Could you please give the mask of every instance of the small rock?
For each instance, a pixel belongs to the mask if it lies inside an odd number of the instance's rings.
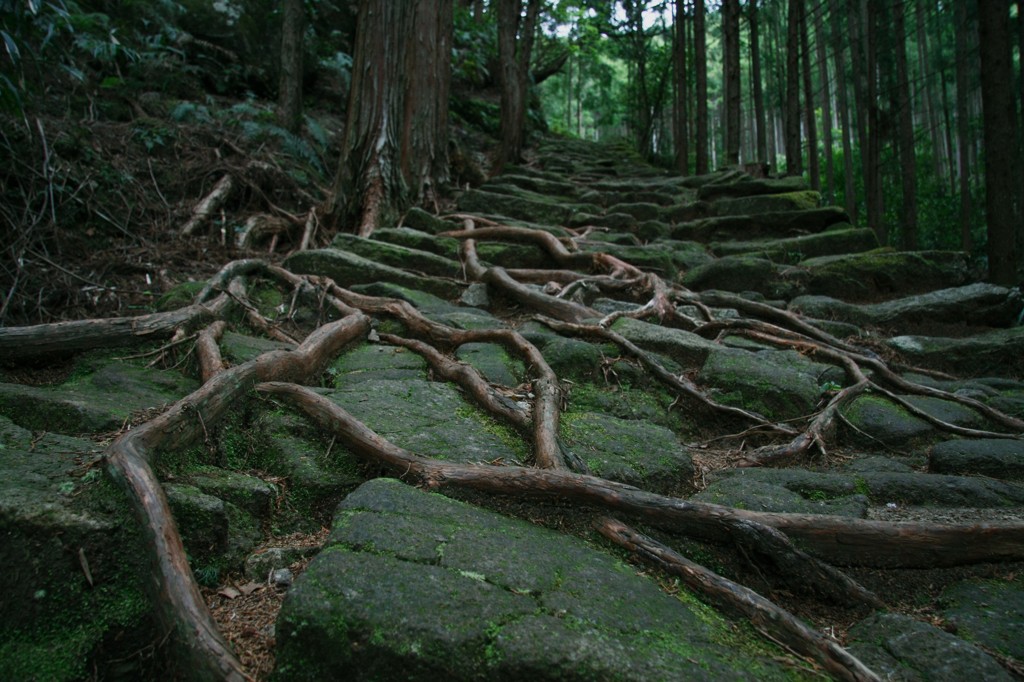
[[[281,587],[288,587],[292,584],[294,577],[290,569],[286,568],[280,568],[282,569],[277,569],[272,572],[270,582],[275,585]]]

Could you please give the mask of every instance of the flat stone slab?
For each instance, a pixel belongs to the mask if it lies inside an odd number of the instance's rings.
[[[421,455],[461,462],[487,462],[502,460],[508,463],[523,462],[527,455],[527,446],[523,438],[507,427],[498,423],[465,401],[453,385],[406,378],[402,379],[367,379],[354,385],[341,384],[340,388],[328,393],[328,397],[382,436],[397,445]]]
[[[814,317],[841,320],[860,325],[903,325],[931,321],[947,323],[953,321],[966,324],[1002,327],[1009,326],[1018,318],[1022,307],[1020,291],[986,283],[976,283],[967,286],[951,288],[874,304],[859,305],[824,296],[801,296],[790,302],[790,309]]]
[[[1003,655],[1024,661],[1024,582],[1019,579],[1011,581],[995,580],[972,580],[961,582],[944,590],[939,600],[942,607],[942,613],[949,623],[956,628],[957,635],[969,641],[982,645]]]
[[[940,507],[998,508],[1024,505],[1024,487],[1000,481],[975,477],[932,474],[895,470],[863,470],[850,473],[818,472],[796,469],[738,468],[715,472],[711,485],[695,497],[707,501],[751,510],[865,516],[869,501],[880,506],[891,504]]]
[[[282,265],[297,274],[311,274],[329,277],[342,287],[349,287],[354,284],[360,284],[383,281],[440,295],[449,295],[458,288],[454,280],[446,280],[413,274],[397,267],[389,266],[343,250],[329,248],[296,252],[286,259]]]
[[[664,490],[692,480],[694,472],[692,459],[671,430],[643,420],[627,420],[605,414],[589,412],[564,413],[561,422],[561,434],[567,447],[586,463],[591,473],[606,478],[648,489]]]
[[[878,614],[865,619],[850,630],[849,651],[884,679],[912,682],[960,682],[964,680],[1009,681],[1013,679],[991,656],[969,643],[932,625],[898,614]]]
[[[951,338],[907,335],[891,338],[886,344],[900,352],[913,363],[952,369],[961,374],[978,376],[997,375],[1020,375],[1024,369],[1024,326],[1005,329],[1000,329],[963,338]]]
[[[930,450],[929,463],[930,470],[938,473],[957,474],[975,474],[1004,479],[1024,479],[1024,441],[1012,439],[957,439],[938,443]]]
[[[131,658],[157,634],[150,620],[151,607],[145,595],[146,558],[141,529],[130,513],[126,500],[103,473],[99,458],[103,448],[91,441],[54,434],[33,434],[0,414],[0,460],[4,466],[0,482],[0,562],[7,568],[0,606],[0,680],[84,680],[98,673],[88,664],[94,651],[103,646],[104,654],[125,660],[124,678],[142,678]],[[83,556],[88,563],[92,585],[82,569]]]
[[[747,630],[737,630],[691,597],[668,595],[630,566],[576,538],[421,491],[394,480],[380,479],[365,483],[340,505],[327,545],[289,590],[277,622],[277,680],[339,679],[468,680],[688,680],[781,679],[794,673],[778,663],[779,652],[751,640]]]
[[[0,383],[0,412],[24,428],[69,434],[100,433],[119,430],[133,412],[160,407],[174,402],[195,390],[198,384],[176,372],[143,367],[113,360],[84,360],[70,378],[58,386],[31,386]]]

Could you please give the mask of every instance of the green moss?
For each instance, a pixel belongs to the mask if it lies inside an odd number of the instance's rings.
[[[515,430],[506,425],[499,422],[494,418],[478,409],[468,405],[465,405],[456,409],[455,416],[465,419],[470,419],[477,423],[483,430],[497,438],[514,453],[518,462],[525,462],[529,457],[529,449],[523,437],[518,434]]]
[[[174,287],[161,296],[156,302],[155,307],[157,311],[168,311],[175,310],[190,305],[198,294],[206,284],[204,280],[203,282],[185,282]]]

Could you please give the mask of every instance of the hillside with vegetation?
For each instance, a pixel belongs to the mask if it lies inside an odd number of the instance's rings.
[[[1004,166],[1018,155],[1020,58],[1020,5],[847,0],[742,2],[290,1],[84,2],[33,0],[0,4],[4,256],[0,273],[0,555],[12,578],[0,599],[0,679],[858,679],[1016,679],[1024,675],[1024,338],[1018,177]]]

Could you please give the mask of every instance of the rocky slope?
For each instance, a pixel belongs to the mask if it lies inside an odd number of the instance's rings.
[[[964,253],[880,250],[873,236],[795,179],[755,180],[733,171],[683,178],[649,167],[622,147],[549,140],[530,162],[458,197],[458,215],[445,219],[414,209],[399,227],[378,229],[370,240],[339,234],[328,248],[294,253],[283,265],[292,273],[330,279],[342,290],[322,289],[372,317],[372,330],[337,354],[311,383],[315,392],[399,448],[445,463],[505,469],[543,463],[536,424],[553,409],[558,433],[551,465],[664,495],[728,507],[784,529],[790,517],[954,524],[1000,522],[1012,535],[1024,524],[1024,333],[1021,292],[976,282]],[[561,496],[536,503],[527,489],[508,486],[498,498],[433,480],[459,501],[398,482],[411,472],[374,460],[358,443],[308,419],[290,401],[248,391],[218,420],[191,419],[199,437],[159,449],[154,462],[197,579],[217,588],[233,583],[283,591],[291,578],[279,570],[318,554],[288,589],[277,624],[237,636],[276,642],[276,679],[758,679],[812,676],[807,663],[773,643],[728,609],[711,608],[669,575],[592,532],[595,517],[616,505]],[[46,380],[27,385],[12,365],[0,389],[1,555],[13,578],[0,598],[0,678],[155,677],[166,673],[165,627],[148,604],[147,538],[120,489],[101,474],[105,446],[199,388],[198,367],[179,337],[171,345],[131,337],[139,350],[96,348],[50,364]],[[851,569],[886,607],[837,603],[835,595],[804,594],[774,559],[749,552],[736,539],[622,513],[676,550],[796,611],[817,630],[831,628],[875,674],[901,679],[1007,678],[1022,671],[1024,606],[1020,539],[985,556],[986,530],[974,529],[981,567],[950,569],[976,560],[938,544],[933,552],[852,546],[827,548],[795,532],[799,546],[840,566],[864,565],[888,570]],[[267,272],[251,268],[218,348],[227,365],[240,368],[340,315],[310,303],[303,288],[280,287]],[[422,349],[401,341],[415,336],[472,369],[496,408],[482,408],[469,384],[456,382]],[[554,374],[554,403],[545,403],[541,362],[492,330],[517,330]],[[275,537],[332,525],[322,547],[275,547]],[[167,297],[163,307],[173,311],[197,293],[193,288]],[[397,310],[398,300],[434,326],[432,332]]]

